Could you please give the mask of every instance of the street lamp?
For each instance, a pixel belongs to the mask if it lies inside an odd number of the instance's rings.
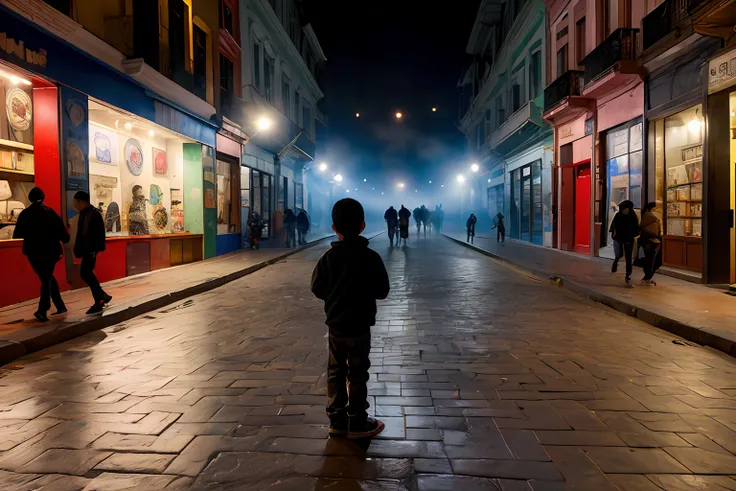
[[[270,128],[272,124],[271,120],[266,117],[262,117],[257,121],[257,126],[259,131],[266,131]]]
[[[477,173],[480,169],[480,167],[477,163],[473,163],[471,166],[471,170],[473,173]]]
[[[338,183],[342,182],[343,180],[343,176],[340,174],[335,174],[337,175],[333,176],[333,180]]]
[[[429,184],[433,184],[432,183],[431,179],[429,182],[428,180]]]
[[[319,172],[322,173],[328,170],[328,164],[324,162],[323,162],[319,164],[318,169]]]
[[[463,184],[465,181],[465,176],[461,174],[458,174],[456,178],[456,179],[459,184]]]
[[[363,182],[367,182],[367,179],[365,178],[364,177]]]
[[[396,112],[395,115],[396,119],[399,120],[403,117],[403,114],[400,112]]]
[[[399,188],[402,189],[406,186],[405,185],[403,182],[399,182],[398,185]]]

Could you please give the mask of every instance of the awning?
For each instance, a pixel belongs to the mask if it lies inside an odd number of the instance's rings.
[[[694,31],[699,34],[708,36],[719,37],[727,41],[733,37],[736,26],[736,0],[730,0],[729,2],[713,11],[695,19],[693,26]]]

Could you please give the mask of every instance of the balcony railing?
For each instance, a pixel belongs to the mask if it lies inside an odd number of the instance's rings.
[[[694,0],[666,0],[645,17],[642,22],[643,50],[647,50],[670,33],[682,22],[688,18],[688,4]]]
[[[637,43],[636,39],[639,29],[623,28],[619,28],[610,35],[605,40],[586,56],[582,62],[585,66],[584,73],[584,81],[586,85],[622,61],[636,59]]]
[[[544,110],[545,112],[556,105],[561,101],[570,96],[580,96],[584,85],[584,71],[571,70],[564,73],[544,89]]]

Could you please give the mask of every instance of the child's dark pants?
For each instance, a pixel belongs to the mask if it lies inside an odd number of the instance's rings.
[[[339,337],[329,334],[328,388],[328,398],[327,413],[332,423],[345,422],[349,419],[360,424],[367,418],[367,383],[369,376],[370,361],[369,359],[371,338],[369,334],[358,337]]]

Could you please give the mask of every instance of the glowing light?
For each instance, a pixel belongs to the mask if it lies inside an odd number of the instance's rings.
[[[14,85],[23,84],[27,86],[31,86],[32,82],[28,80],[13,74],[4,71],[0,71],[0,75],[6,78]]]
[[[491,179],[489,177],[488,182],[489,183],[491,183]]]
[[[384,195],[384,192],[381,192],[381,195]]]
[[[132,123],[125,123],[124,126],[125,130],[130,131],[134,128],[133,127]]]
[[[476,173],[480,170],[480,166],[476,163],[473,163],[471,166],[471,171],[475,173]]]
[[[358,190],[358,188],[353,189],[357,192]]]
[[[346,193],[350,193],[350,189],[346,189]]]
[[[395,115],[396,119],[401,119],[403,116],[404,115],[400,112],[396,112]]]
[[[436,107],[432,107],[432,112],[437,112],[437,108]]]
[[[153,136],[154,138],[155,132],[153,130],[149,130],[148,132],[148,136],[152,138]]]
[[[363,182],[367,182],[367,179],[365,178],[364,177]]]
[[[701,127],[703,124],[703,122],[697,119],[693,119],[687,125],[689,130],[693,133],[697,133],[700,131]]]
[[[431,179],[430,181],[428,181],[429,184],[433,184],[432,183]]]
[[[335,182],[339,183],[343,181],[343,176],[340,174],[336,174],[333,178]]]
[[[328,170],[328,164],[324,162],[323,162],[319,164],[318,169],[319,172],[324,172]]]
[[[444,188],[444,185],[441,185],[441,188]]]
[[[257,126],[259,131],[264,131],[268,130],[271,126],[272,124],[271,120],[265,117],[261,117],[258,121]]]
[[[402,189],[405,187],[405,183],[401,182],[399,182],[398,185],[399,188]]]
[[[360,118],[360,114],[358,111],[355,115],[356,118]]]
[[[456,177],[457,182],[460,184],[464,183],[465,181],[465,176],[461,174],[458,174]]]

